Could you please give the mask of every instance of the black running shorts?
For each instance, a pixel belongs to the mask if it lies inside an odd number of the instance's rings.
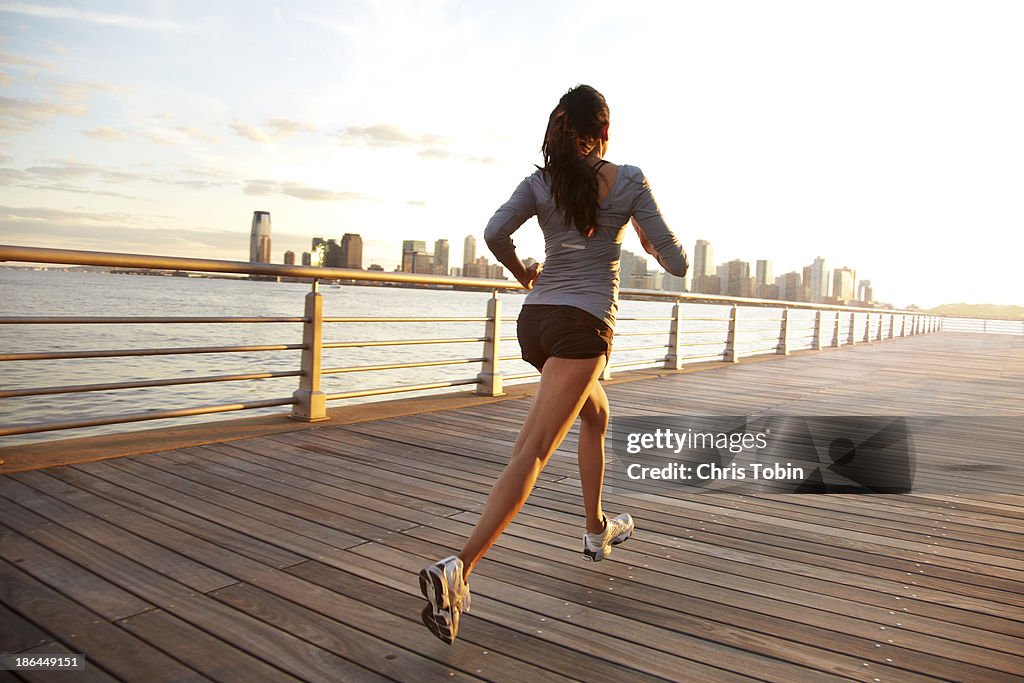
[[[603,355],[610,358],[613,332],[604,321],[577,307],[566,305],[529,304],[523,306],[518,319],[517,332],[523,359],[540,370],[549,357],[576,359],[594,358]]]

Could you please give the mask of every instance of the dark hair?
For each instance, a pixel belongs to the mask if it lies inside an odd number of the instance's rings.
[[[582,159],[601,140],[603,129],[609,124],[609,110],[604,97],[595,89],[587,85],[579,85],[564,94],[550,115],[541,150],[544,161],[543,171],[547,173],[556,207],[562,211],[585,237],[591,237],[596,230],[598,185],[596,171]]]

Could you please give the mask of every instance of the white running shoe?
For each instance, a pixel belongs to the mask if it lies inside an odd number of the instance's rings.
[[[634,530],[634,523],[629,513],[624,513],[611,520],[604,518],[605,530],[599,533],[585,533],[583,537],[584,543],[583,554],[594,562],[602,560],[611,554],[612,546],[619,544],[630,538]]]
[[[468,612],[470,608],[470,589],[463,577],[463,562],[456,556],[451,556],[421,570],[419,576],[420,590],[429,603],[421,615],[422,621],[433,634],[450,646],[457,636],[461,612]]]

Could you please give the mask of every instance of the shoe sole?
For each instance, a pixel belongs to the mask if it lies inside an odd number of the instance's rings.
[[[591,551],[588,546],[586,540],[584,540],[584,545],[583,556],[594,562],[600,561],[610,556],[612,548],[609,547],[602,557],[598,557],[599,553],[598,551]],[[614,546],[621,544],[632,537],[635,527],[630,529],[628,533],[623,536],[621,535],[616,537],[610,541],[610,546]]]
[[[421,613],[421,619],[426,627],[437,637],[448,645],[453,644],[456,635],[453,631],[453,617],[446,586],[439,576],[425,568],[419,573],[419,581],[421,592],[429,603]]]

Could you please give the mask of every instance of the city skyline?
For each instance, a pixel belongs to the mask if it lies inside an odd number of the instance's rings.
[[[685,277],[677,277],[651,266],[649,256],[621,249],[619,262],[621,288],[664,290],[752,298],[800,301],[818,303],[894,306],[893,302],[876,300],[871,280],[857,279],[856,270],[845,266],[829,270],[826,258],[818,256],[800,271],[791,271],[773,278],[774,262],[767,259],[756,259],[753,271],[749,262],[739,258],[715,265],[713,246],[709,240],[697,239],[691,257],[691,268]],[[476,257],[476,235],[466,235],[463,241],[462,266],[450,266],[450,244],[448,239],[439,238],[434,241],[433,251],[428,251],[426,240],[402,240],[399,264],[393,268],[386,268],[379,263],[371,263],[364,269],[495,279],[509,279],[501,263],[491,263],[486,256]],[[361,234],[345,233],[340,241],[320,236],[311,238],[310,252],[302,252],[302,265],[363,269]],[[260,247],[250,246],[250,261],[270,263],[270,214],[264,211],[255,211],[253,215],[251,243]],[[295,251],[285,250],[282,263],[295,264]],[[528,268],[538,260],[531,256],[520,256]]]
[[[1020,3],[939,4],[916,0],[850,5],[787,1],[737,4],[654,2],[635,8],[609,2],[519,3],[368,1],[337,6],[317,2],[221,4],[216,3],[0,2],[0,243],[237,260],[253,208],[275,215],[274,261],[308,250],[309,235],[362,234],[364,259],[393,269],[400,240],[450,240],[450,262],[457,265],[463,234],[476,234],[540,159],[540,141],[549,112],[561,93],[578,82],[590,83],[606,94],[611,110],[609,160],[642,167],[670,226],[688,247],[701,237],[713,241],[720,261],[773,256],[777,275],[802,268],[820,254],[832,265],[854,264],[895,304],[1021,303],[1016,264],[1023,243],[1024,206],[1016,199],[1024,182],[1024,92],[1004,86],[1024,77],[1024,44],[1015,34],[1024,17]],[[613,36],[618,44],[643,46],[644,77],[615,50],[592,50],[595,36]],[[544,242],[534,220],[514,235],[523,257],[541,258]],[[641,255],[639,242],[629,230],[623,248]]]

